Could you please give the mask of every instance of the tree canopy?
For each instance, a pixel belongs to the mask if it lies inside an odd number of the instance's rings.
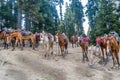
[[[95,40],[92,39],[94,38],[98,35],[104,35],[106,32],[106,34],[113,30],[120,34],[120,28],[119,30],[120,22],[120,14],[117,12],[119,12],[119,8],[117,7],[116,6],[115,2],[117,1],[115,0],[116,1],[110,0],[88,0],[86,15],[88,16],[90,28],[89,27],[89,31],[88,33],[92,41],[92,43],[95,43]]]
[[[84,8],[82,4],[81,0],[69,0],[69,4],[67,1],[65,4],[65,0],[0,0],[0,29],[1,29],[4,27],[11,27],[16,29],[18,28],[23,29],[30,30],[34,32],[41,32],[44,30],[48,32],[54,33],[55,31],[64,32],[69,36],[69,38],[73,35],[79,34],[78,35],[85,31],[83,29],[84,16],[84,12],[83,10]],[[119,30],[120,22],[120,1],[116,0],[88,0],[88,2],[86,6],[87,7],[86,14],[87,18],[88,16],[89,24],[90,28],[89,26],[88,34],[92,43],[96,42],[95,41],[95,37],[98,35],[102,35],[105,33],[109,33],[109,31],[113,30],[120,34],[120,28]],[[63,13],[63,5],[66,5],[66,9],[65,13]],[[60,9],[59,10],[60,13],[58,13],[57,5]],[[116,2],[119,2],[118,6],[117,4],[116,6]]]

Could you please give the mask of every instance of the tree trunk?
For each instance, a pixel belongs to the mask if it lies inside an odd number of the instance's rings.
[[[17,27],[18,29],[22,29],[22,23],[21,25],[22,17],[22,12],[18,1],[18,10],[17,23]]]

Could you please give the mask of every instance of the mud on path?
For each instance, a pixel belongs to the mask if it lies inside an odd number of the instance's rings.
[[[19,48],[18,49],[17,47],[15,51],[11,51],[11,49],[5,50],[0,50],[0,60],[5,61],[4,65],[3,66],[1,61],[0,71],[0,80],[119,80],[120,76],[120,70],[111,70],[107,69],[112,65],[112,59],[106,67],[107,70],[102,69],[100,65],[96,63],[96,65],[94,65],[98,67],[92,69],[89,67],[88,66],[88,62],[84,63],[82,63],[82,56],[81,49],[80,47],[74,48],[71,47],[71,45],[68,49],[69,53],[65,58],[63,58],[60,56],[55,56],[48,59],[46,59],[43,57],[44,51],[43,49],[39,48],[35,50],[33,50],[30,48],[24,48],[23,52],[22,50],[21,52]]]

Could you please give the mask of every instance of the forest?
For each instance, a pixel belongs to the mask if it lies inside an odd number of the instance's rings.
[[[33,32],[42,32],[43,30],[49,32],[53,34],[56,32],[54,31],[63,32],[67,34],[69,38],[73,35],[79,34],[77,35],[79,35],[84,32],[83,27],[83,22],[85,21],[84,17],[87,16],[89,21],[89,29],[87,35],[89,36],[91,43],[94,43],[95,41],[95,37],[98,35],[108,34],[109,32],[113,30],[117,32],[120,36],[120,1],[118,0],[88,0],[88,2],[86,6],[83,6],[81,0],[69,0],[70,2],[71,3],[64,3],[64,0],[0,0],[0,29],[5,28],[3,27],[18,29],[18,28],[21,29],[29,30]],[[66,11],[64,14],[62,10],[64,8],[61,6],[65,5],[66,4]],[[60,13],[58,13],[56,6],[59,6]],[[86,7],[87,8],[86,12],[85,12],[82,10]]]

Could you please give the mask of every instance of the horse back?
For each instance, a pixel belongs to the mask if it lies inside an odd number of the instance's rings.
[[[78,40],[77,36],[72,36],[71,38],[72,42],[77,42]]]
[[[66,45],[67,47],[68,43],[68,39],[67,35],[65,39],[62,34],[58,36],[59,38],[59,43],[61,46],[65,46]]]
[[[6,31],[2,31],[0,34],[0,39],[5,39],[6,35]]]
[[[35,39],[35,37],[32,33],[31,35],[22,36],[22,39],[27,40],[31,39]]]

